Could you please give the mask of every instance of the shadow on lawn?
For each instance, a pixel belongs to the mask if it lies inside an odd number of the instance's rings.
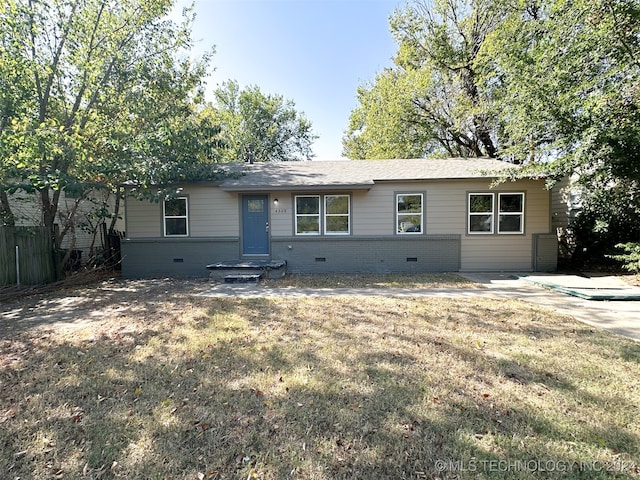
[[[111,279],[91,284],[85,287],[34,295],[0,303],[0,339],[11,337],[38,327],[54,330],[64,326],[75,328],[87,328],[109,316],[121,316],[145,314],[152,320],[154,314],[162,313],[163,304],[169,298],[175,296],[187,296],[191,293],[206,288],[208,284],[205,280],[164,278],[162,279],[132,280]]]
[[[23,358],[14,358],[0,374],[3,389],[0,470],[13,476],[51,478],[199,478],[292,478],[567,478],[567,471],[499,471],[500,462],[547,460],[557,462],[609,461],[623,456],[638,460],[639,438],[630,428],[607,420],[613,397],[585,390],[571,377],[534,357],[530,362],[507,357],[505,342],[524,341],[534,334],[540,348],[568,327],[560,322],[545,325],[534,317],[523,319],[496,318],[497,307],[466,303],[457,305],[458,317],[408,309],[404,300],[342,305],[337,300],[311,301],[211,299],[202,302],[207,311],[184,324],[178,314],[188,303],[177,301],[172,306],[178,313],[168,319],[163,302],[143,302],[148,315],[144,328],[132,332],[124,325],[80,343],[66,340],[59,343],[25,335],[21,336]],[[594,363],[614,352],[636,360],[640,346],[599,335],[597,349],[588,346],[593,334],[577,331],[570,339],[592,349]],[[572,472],[573,478],[630,478],[635,471]],[[638,404],[621,397],[614,408],[637,413]],[[602,415],[605,420],[596,424],[575,411]],[[546,402],[560,408],[546,412]]]

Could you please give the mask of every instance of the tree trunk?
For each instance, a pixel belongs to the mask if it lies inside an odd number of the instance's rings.
[[[60,245],[60,240],[55,230],[55,220],[60,192],[55,190],[52,197],[50,197],[49,192],[50,192],[49,188],[45,188],[39,192],[42,204],[43,224],[48,232],[52,249],[51,253],[55,272],[55,276],[57,280],[62,279],[62,264],[59,257]]]
[[[15,226],[15,217],[11,209],[9,201],[8,196],[5,190],[0,190],[0,222],[4,225],[11,226]]]
[[[54,228],[57,209],[57,198],[54,192],[53,199],[50,195],[49,188],[45,188],[40,191],[40,196],[41,200],[43,217],[42,218],[43,224],[50,233],[53,247],[58,247],[57,236]]]
[[[497,150],[491,138],[490,133],[482,119],[478,120],[477,118],[473,120],[476,127],[476,135],[479,141],[484,148],[486,155],[491,158],[497,158]]]
[[[476,115],[473,117],[474,129],[474,133],[477,140],[484,149],[484,153],[477,144],[474,152],[477,156],[481,156],[485,155],[492,158],[497,157],[497,150],[492,139],[488,128],[487,128],[485,119],[480,116]],[[461,72],[463,86],[474,106],[479,106],[480,102],[480,98],[477,85],[475,79],[475,73],[473,69],[468,67]]]
[[[121,187],[117,186],[115,192],[115,201],[113,215],[110,222],[108,230],[110,234],[114,232],[116,223],[118,219],[119,212],[120,206],[121,191]]]

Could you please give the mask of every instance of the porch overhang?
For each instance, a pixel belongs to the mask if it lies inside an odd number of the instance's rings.
[[[227,192],[260,192],[262,193],[278,191],[341,191],[370,190],[374,185],[374,181],[363,183],[337,184],[296,184],[286,185],[282,184],[274,185],[257,185],[239,184],[235,185],[231,183],[221,185],[220,189]]]

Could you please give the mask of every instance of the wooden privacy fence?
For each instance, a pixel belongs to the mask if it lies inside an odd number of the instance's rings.
[[[46,228],[42,227],[20,227],[0,226],[0,285],[11,285],[19,283],[25,285],[31,285],[42,284],[54,281],[56,275],[50,237]]]

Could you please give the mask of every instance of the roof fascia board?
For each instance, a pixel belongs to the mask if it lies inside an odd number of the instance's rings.
[[[276,185],[272,186],[266,185],[231,185],[225,186],[224,184],[220,186],[221,190],[231,192],[240,192],[247,191],[256,192],[285,191],[307,191],[330,190],[334,191],[339,190],[370,190],[374,184],[374,182],[364,184],[334,184],[312,185],[302,185],[298,184],[286,185]]]

